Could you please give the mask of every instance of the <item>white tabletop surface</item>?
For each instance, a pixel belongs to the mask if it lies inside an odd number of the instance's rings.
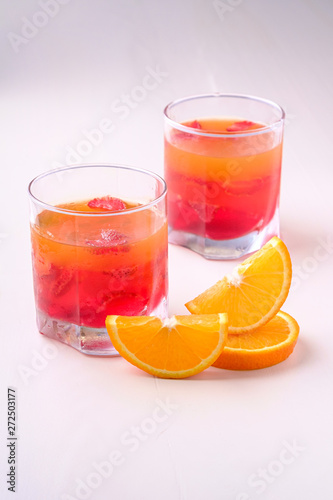
[[[332,497],[333,400],[332,395],[333,368],[332,295],[333,260],[332,49],[333,4],[331,0],[212,0],[125,1],[109,0],[3,0],[0,8],[3,56],[1,66],[1,136],[0,307],[1,336],[0,498],[26,500],[110,499],[125,500],[311,500]],[[75,161],[80,163],[109,162],[145,167],[163,175],[163,107],[174,98],[215,91],[252,94],[279,102],[287,110],[281,200],[281,234],[291,253],[294,269],[294,283],[283,309],[295,317],[301,326],[300,338],[292,356],[281,364],[261,371],[235,372],[212,368],[192,378],[180,381],[156,379],[120,359],[90,357],[40,335],[36,329],[31,272],[27,184],[38,173]],[[170,314],[187,312],[183,304],[231,270],[235,263],[208,261],[186,249],[169,246]],[[7,386],[17,388],[16,493],[8,491]],[[104,118],[114,123],[111,132],[85,152],[79,144]]]

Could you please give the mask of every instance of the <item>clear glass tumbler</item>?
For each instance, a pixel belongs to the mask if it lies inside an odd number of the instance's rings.
[[[167,259],[166,185],[162,178],[151,172],[118,165],[82,165],[53,170],[38,176],[29,185],[30,202],[33,275],[38,329],[42,334],[67,344],[86,354],[103,355],[113,355],[117,353],[111,343],[105,327],[106,316],[110,314],[125,315],[167,315],[167,296],[168,292]]]
[[[174,101],[165,108],[165,177],[168,187],[169,242],[190,248],[208,259],[235,259],[257,250],[274,235],[279,235],[279,202],[284,116],[282,108],[273,102],[252,96],[215,93],[210,95],[199,95]]]

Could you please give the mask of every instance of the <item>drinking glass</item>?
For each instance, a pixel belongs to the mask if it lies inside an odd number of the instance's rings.
[[[167,315],[167,249],[166,186],[164,180],[152,172],[119,165],[79,165],[49,171],[38,176],[29,184],[33,275],[37,322],[40,333],[69,345],[86,354],[105,355],[117,354],[111,343],[105,327],[106,315]]]
[[[284,119],[284,112],[280,106],[269,100],[251,96],[215,93],[184,98],[170,103],[165,109],[165,177],[168,187],[169,242],[190,248],[208,259],[235,259],[257,250],[274,235],[279,235],[279,199]]]

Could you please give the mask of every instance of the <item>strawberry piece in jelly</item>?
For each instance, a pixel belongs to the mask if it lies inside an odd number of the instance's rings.
[[[253,122],[249,121],[241,121],[233,123],[231,126],[230,126],[225,129],[229,132],[235,132],[249,130],[254,124]]]
[[[198,215],[199,219],[203,222],[208,223],[212,221],[215,212],[217,207],[205,203],[195,202],[189,201],[190,206],[193,208]]]
[[[193,135],[190,133],[177,130],[178,131],[174,131],[174,137],[181,140],[184,139],[194,139]],[[197,129],[199,130],[202,129],[201,123],[196,120],[194,120],[194,121],[188,124],[185,124],[187,127]]]
[[[125,204],[121,199],[109,196],[104,196],[106,197],[99,198],[95,198],[87,203],[90,208],[99,208],[105,210],[113,211],[117,211],[126,209],[126,205]]]
[[[106,304],[105,309],[106,314],[124,315],[129,316],[135,316],[144,315],[147,308],[148,303],[148,299],[134,293],[123,292],[119,292],[112,295],[111,300]]]
[[[52,291],[54,295],[59,296],[66,292],[68,290],[68,286],[72,280],[73,276],[73,271],[70,269],[62,268],[64,269],[60,269],[60,273],[59,273],[57,278],[53,284],[52,287]]]
[[[111,291],[114,287],[114,282],[116,281],[117,282],[123,280],[127,281],[133,279],[138,270],[138,266],[134,264],[134,266],[114,269],[107,273],[111,276],[109,284]]]
[[[128,241],[125,235],[115,230],[111,229],[102,230],[99,238],[94,240],[86,240],[86,244],[89,246],[94,247],[94,253],[99,254],[103,254],[111,252],[128,251],[128,247],[127,245]]]
[[[202,129],[202,127],[199,121],[195,120],[187,126],[189,126],[189,127],[197,129]]]

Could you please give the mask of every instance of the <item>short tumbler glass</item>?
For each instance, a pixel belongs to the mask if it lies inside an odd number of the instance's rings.
[[[166,186],[164,180],[153,172],[117,165],[82,165],[68,167],[47,172],[37,177],[29,184],[33,274],[38,329],[40,333],[69,345],[86,354],[103,355],[113,355],[118,354],[111,343],[105,327],[106,315],[167,315],[167,251]],[[119,211],[110,211],[106,205],[111,201]]]
[[[170,103],[165,109],[165,177],[168,187],[169,242],[190,248],[208,259],[234,259],[257,250],[274,235],[279,235],[279,199],[284,117],[284,112],[281,107],[270,101],[252,96],[215,93],[184,98]]]

